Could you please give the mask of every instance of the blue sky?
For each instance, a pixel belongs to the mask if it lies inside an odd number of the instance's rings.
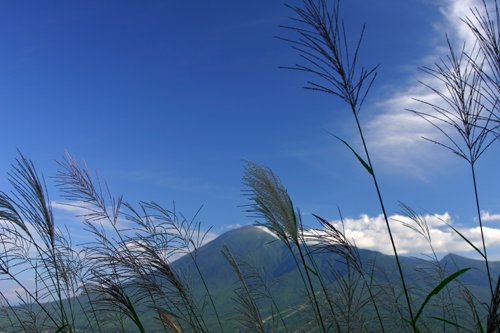
[[[52,178],[59,168],[53,159],[60,159],[66,150],[105,178],[113,194],[130,203],[152,200],[170,209],[174,200],[177,208],[189,218],[204,204],[197,218],[206,230],[212,226],[209,240],[235,227],[254,222],[241,209],[249,201],[241,194],[242,158],[270,167],[281,179],[308,226],[319,227],[311,213],[338,222],[338,205],[344,217],[347,235],[354,238],[359,246],[392,254],[373,183],[352,153],[324,129],[344,139],[361,153],[361,145],[349,107],[333,96],[301,89],[307,81],[317,79],[305,73],[278,68],[302,61],[288,43],[273,37],[297,38],[293,32],[278,26],[293,24],[287,17],[294,14],[279,1],[162,1],[5,1],[0,3],[0,109],[2,113],[2,130],[0,136],[0,190],[10,191],[6,174],[18,156],[16,148],[33,161],[46,178],[52,202],[63,202]],[[424,0],[342,1],[341,9],[352,44],[356,42],[363,23],[367,24],[359,62],[368,68],[380,64],[378,75],[360,116],[389,216],[397,214],[398,200],[425,214],[438,214],[480,246],[469,164],[444,149],[421,139],[421,135],[442,140],[433,128],[404,109],[411,108],[426,111],[425,106],[415,103],[411,98],[436,99],[418,80],[433,84],[432,78],[419,71],[418,66],[430,66],[446,54],[445,31],[457,48],[471,36],[459,18],[469,14],[468,7],[479,5],[479,1]],[[500,260],[500,202],[497,169],[500,143],[493,144],[477,163],[479,193],[484,214],[490,258]],[[449,251],[477,258],[464,241],[435,218],[429,217],[433,244],[442,255]],[[393,221],[397,247],[404,254],[429,252],[424,238]],[[53,211],[59,225],[67,224],[76,244],[81,240],[81,218],[73,218],[74,212],[56,203]],[[301,1],[294,0],[289,5],[301,5]]]

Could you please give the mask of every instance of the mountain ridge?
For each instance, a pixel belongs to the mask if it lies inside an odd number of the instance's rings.
[[[206,300],[205,282],[214,300],[225,329],[229,332],[236,332],[239,326],[237,322],[231,319],[235,314],[234,310],[236,294],[234,290],[241,286],[236,273],[221,253],[223,242],[231,251],[235,258],[248,261],[251,265],[255,265],[258,271],[265,275],[264,280],[271,285],[271,281],[279,281],[270,290],[275,303],[290,321],[291,326],[304,321],[304,298],[302,292],[304,286],[294,258],[285,244],[269,233],[255,226],[249,225],[230,230],[200,247],[195,255],[199,268],[195,267],[190,255],[186,255],[171,263],[170,267],[182,276],[187,277],[195,299]],[[425,276],[439,265],[448,269],[447,276],[461,268],[473,267],[458,279],[470,288],[480,301],[488,304],[491,297],[484,270],[485,262],[450,253],[438,262],[431,262],[416,258],[400,256],[402,268],[408,283],[416,285],[412,295],[424,298],[428,293],[427,289],[432,288],[441,281],[441,277],[429,279]],[[383,254],[379,252],[365,249],[357,249],[364,267],[369,272],[372,267],[380,267],[380,271],[390,272],[385,278],[392,283],[398,283],[399,277],[394,256]],[[333,286],[339,278],[347,276],[348,270],[341,257],[333,253],[315,253],[314,257],[317,267],[322,273],[328,286]],[[216,332],[220,330],[212,309],[207,305],[204,317],[210,332]],[[269,318],[272,312],[269,302],[257,301],[263,318]],[[152,313],[144,314],[146,331],[153,331],[157,329]],[[489,263],[492,275],[496,280],[500,274],[500,261],[494,261]],[[384,278],[377,268],[373,281],[384,282]],[[128,292],[134,293],[133,284],[126,287]],[[203,282],[198,273],[198,268],[203,276]],[[86,301],[86,296],[81,296],[82,303]],[[140,305],[142,311],[146,309],[146,305]],[[248,271],[242,269],[243,276]],[[338,275],[333,274],[334,270]]]
[[[198,252],[200,268],[212,271],[207,267],[205,260],[212,264],[230,267],[220,254],[223,241],[236,256],[245,256],[250,252],[258,260],[265,260],[270,269],[271,276],[276,278],[280,274],[286,274],[297,268],[287,247],[278,239],[270,233],[252,225],[242,227],[229,230],[201,247]],[[485,265],[484,261],[449,253],[439,260],[439,264],[449,270],[450,274],[467,267],[473,268],[464,276],[466,283],[478,284],[486,286],[484,278]],[[395,256],[386,254],[376,251],[366,249],[356,248],[363,263],[372,262],[389,265],[387,266],[395,268]],[[403,268],[406,276],[407,270],[430,263],[427,259],[399,255]],[[500,261],[489,261],[492,278],[496,280],[500,274]],[[341,260],[339,256],[332,253],[318,253],[314,255],[321,259],[321,261],[328,260],[334,261]],[[189,256],[184,256],[173,263],[173,266],[182,267],[188,264]],[[321,269],[328,269],[329,265],[319,264]],[[333,264],[337,269],[342,265]]]

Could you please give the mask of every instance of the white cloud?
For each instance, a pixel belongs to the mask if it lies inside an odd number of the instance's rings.
[[[75,219],[76,223],[82,224],[85,215],[92,213],[92,209],[98,210],[99,209],[80,202],[75,205],[66,203],[52,203],[53,208],[63,214],[67,213],[71,214],[73,218],[76,216],[81,216],[80,219]],[[120,231],[121,237],[131,236],[131,228],[135,228],[137,227],[142,230],[143,228],[138,226],[135,222],[128,220],[120,214],[116,222],[116,228]],[[92,221],[92,223],[100,233],[104,228],[104,233],[110,233],[111,235],[107,235],[108,239],[113,238],[112,234],[117,236],[115,228],[108,219],[101,219],[96,221]],[[207,234],[200,233],[200,239],[198,240],[196,235],[193,236],[193,241],[197,244],[201,242],[200,246],[204,245],[218,237],[219,235],[212,232],[205,233]],[[172,262],[178,259],[193,250],[191,245],[183,252],[177,252],[176,254],[169,256],[169,260]],[[92,240],[96,237],[90,232],[84,232],[86,233],[76,235],[72,234],[72,237],[80,240]],[[168,228],[169,238],[181,234],[174,227]],[[129,242],[126,245],[130,251],[139,250],[141,249],[139,247]],[[226,225],[226,229],[238,228],[241,225],[237,224],[235,225]],[[154,222],[156,217],[149,215],[149,219]],[[110,205],[107,209],[109,214],[113,213]],[[204,234],[203,242],[202,243],[201,238]],[[120,239],[120,237],[115,237],[115,239]],[[138,229],[136,231],[140,233]]]
[[[230,230],[239,228],[243,226],[244,225],[238,224],[232,224],[230,225],[225,225],[223,226],[223,230]]]
[[[243,225],[238,224],[235,224],[231,225],[224,225],[223,230],[228,230],[235,229],[245,226]],[[267,228],[263,226],[256,226],[256,227],[265,232],[277,238],[277,236]],[[253,225],[252,222],[249,222],[245,225],[247,226],[249,225]]]
[[[461,21],[462,18],[468,17],[473,20],[473,16],[470,9],[473,8],[477,8],[482,13],[484,13],[482,0],[444,0],[440,10],[446,20],[446,21],[438,25],[437,28],[443,28],[451,34],[455,34],[458,39],[466,42],[467,45],[471,46],[475,43],[475,38],[468,26]]]
[[[87,215],[101,212],[100,208],[84,202],[51,202],[52,207],[55,214],[54,215],[56,225],[61,225],[60,221],[64,221],[64,224],[71,228],[77,225],[83,227],[83,223],[85,219],[91,217]],[[98,229],[101,225],[105,230],[112,231],[116,230],[109,219],[103,218],[98,220],[93,220],[92,222]],[[119,214],[116,222],[116,226],[120,231],[131,227],[134,223],[123,217],[123,214]],[[91,233],[80,234],[82,233],[76,234],[72,233],[71,237],[77,240],[81,238],[86,240]],[[113,215],[113,210],[111,206],[107,206],[106,209],[109,215]]]
[[[453,163],[458,161],[455,155],[444,151],[444,149],[422,139],[424,137],[446,144],[450,143],[437,129],[421,118],[405,110],[408,109],[432,113],[430,108],[414,99],[421,100],[438,105],[442,104],[441,99],[429,89],[418,82],[419,80],[441,91],[446,91],[443,83],[430,75],[420,72],[408,78],[407,84],[403,84],[401,88],[397,88],[391,96],[376,105],[381,112],[376,116],[365,126],[367,140],[373,153],[386,168],[406,174],[412,174],[420,178],[426,178],[427,174],[435,172],[437,168],[445,170]],[[468,50],[474,43],[475,38],[465,23],[460,18],[471,17],[470,7],[478,7],[479,11],[483,8],[481,0],[442,0],[440,10],[443,15],[443,20],[435,24],[436,32],[442,35],[442,43],[434,48],[433,52],[421,60],[422,65],[434,69],[434,63],[447,56],[449,52],[445,42],[444,32],[447,32],[455,51],[459,51],[466,40]],[[452,138],[456,134],[452,132]]]
[[[344,220],[345,235],[349,240],[353,239],[357,247],[381,252],[388,255],[394,254],[387,229],[385,220],[382,215],[373,218],[363,213],[358,219],[346,218]],[[451,225],[453,222],[448,212],[443,214],[434,216],[429,214],[424,216],[428,226],[432,245],[436,253],[461,252],[475,251],[462,238],[444,223],[445,222]],[[422,235],[398,222],[399,221],[407,223],[418,228],[418,226],[407,217],[399,215],[394,215],[389,217],[389,221],[393,237],[399,254],[416,253],[423,253],[428,254],[432,252],[428,242]],[[478,248],[482,248],[481,237],[479,226],[472,228],[455,228]],[[491,246],[500,245],[500,229],[483,227],[486,246]],[[342,230],[342,221],[333,221],[331,222],[337,229]]]
[[[493,214],[491,215],[489,211],[482,211],[481,213],[481,217],[482,221],[496,221],[500,220],[500,214]]]
[[[32,301],[29,296],[25,291],[24,288],[20,287],[13,281],[9,281],[3,280],[2,283],[7,288],[2,288],[3,290],[1,291],[6,300],[8,301],[10,305],[16,305],[20,303],[19,296],[20,295],[24,299],[28,301]],[[30,288],[33,289],[35,288]]]
[[[219,235],[215,233],[211,232],[208,232],[205,236],[204,240],[203,241],[202,245],[204,245],[210,242],[218,237],[219,237]]]
[[[178,252],[170,256],[169,259],[170,263],[172,263],[181,258],[193,250],[192,245],[189,249],[184,252]],[[219,235],[215,233],[211,232],[206,233],[206,234],[201,246],[205,245],[217,238]],[[194,239],[195,244],[196,243],[196,239]]]

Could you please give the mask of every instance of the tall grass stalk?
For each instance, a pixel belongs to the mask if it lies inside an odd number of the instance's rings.
[[[320,223],[324,230],[316,230],[310,240],[316,243],[314,250],[314,252],[325,253],[333,253],[338,255],[344,260],[343,264],[347,265],[348,273],[352,269],[362,277],[365,285],[369,293],[370,299],[374,307],[382,332],[386,333],[383,322],[376,300],[376,296],[373,292],[371,284],[368,283],[363,265],[355,243],[351,243],[345,235],[345,230],[340,231],[328,221],[314,214],[313,215]],[[338,278],[338,275],[333,268],[329,271]],[[343,227],[344,223],[341,213],[340,216]],[[348,279],[352,276],[349,274]]]
[[[493,297],[492,277],[490,271],[485,241],[477,186],[475,165],[479,158],[496,139],[492,133],[499,126],[494,126],[492,119],[493,112],[496,102],[492,105],[488,105],[484,97],[482,66],[478,58],[479,54],[473,48],[467,55],[465,49],[465,43],[458,57],[455,53],[448,38],[447,39],[450,54],[445,59],[441,59],[441,63],[435,64],[435,69],[423,67],[423,71],[435,78],[444,86],[445,92],[423,83],[427,87],[440,97],[446,106],[439,105],[416,99],[420,102],[431,107],[434,113],[429,113],[412,110],[408,110],[428,121],[449,140],[451,144],[444,144],[435,140],[424,138],[449,150],[469,163],[471,170],[475,201],[482,242],[483,251],[478,253],[484,258],[491,293]],[[457,131],[465,145],[464,149],[451,134],[447,132],[440,125],[446,126]]]
[[[350,58],[345,28],[339,17],[340,0],[335,0],[330,11],[325,0],[303,0],[303,8],[287,6],[297,14],[299,18],[291,18],[297,22],[303,24],[307,27],[283,27],[292,30],[300,35],[298,41],[284,38],[280,38],[292,43],[292,47],[297,50],[305,61],[306,65],[298,64],[294,67],[282,67],[311,73],[318,76],[326,81],[327,85],[310,82],[306,89],[328,93],[341,98],[348,104],[355,119],[356,124],[362,143],[367,163],[344,141],[336,137],[351,149],[372,177],[378,198],[383,214],[393,250],[397,263],[413,328],[417,332],[412,311],[411,300],[407,288],[385,207],[358,116],[364,101],[376,77],[377,66],[369,70],[362,67],[359,74],[356,69],[358,56],[365,27],[363,26],[362,32],[352,58]]]
[[[60,230],[55,227],[51,206],[44,181],[39,178],[33,163],[21,154],[21,158],[16,160],[17,165],[13,166],[13,172],[9,173],[9,181],[14,190],[11,197],[4,192],[0,192],[0,219],[6,223],[2,225],[4,252],[8,259],[2,261],[1,269],[2,273],[14,281],[28,294],[31,301],[37,303],[61,332],[71,332],[71,318],[63,304],[63,299],[73,296],[78,290],[79,286],[73,277],[83,268],[79,257],[67,242]],[[27,265],[31,267],[35,275],[34,279],[38,287],[34,296],[15,276],[11,269],[19,265]],[[59,318],[48,312],[41,304],[40,300],[49,297],[58,304]],[[35,249],[36,257],[32,259],[30,251],[31,247]],[[10,251],[13,255],[9,256]],[[67,289],[63,290],[64,285]]]
[[[432,244],[432,240],[428,224],[426,218],[420,213],[418,213],[410,207],[401,202],[399,204],[401,210],[399,214],[409,219],[412,223],[396,220],[419,234],[426,240],[431,250],[433,257],[431,259],[433,264],[434,264],[438,274],[437,281],[443,281],[445,278],[446,269],[440,262]],[[443,295],[441,294],[437,296],[443,301],[443,304],[451,304],[451,315],[455,323],[458,323],[457,306],[453,298],[451,288],[447,284],[446,289],[446,293]],[[445,321],[449,314],[445,306],[442,306],[442,319]],[[428,277],[432,277],[430,273]],[[457,332],[458,328],[456,328]]]
[[[221,252],[223,256],[228,262],[236,273],[243,287],[235,289],[236,297],[237,295],[236,302],[240,305],[235,309],[240,315],[235,317],[238,321],[248,328],[248,332],[256,332],[265,333],[266,331],[260,311],[256,303],[256,301],[247,284],[241,269],[228,246],[222,241],[222,248]],[[276,332],[276,329],[272,330]]]
[[[243,178],[243,184],[251,188],[250,200],[255,202],[246,212],[257,213],[257,217],[265,218],[265,222],[256,224],[265,227],[272,231],[285,243],[296,263],[307,291],[310,296],[316,318],[323,332],[326,332],[326,328],[309,271],[311,270],[307,264],[299,240],[299,223],[291,200],[277,175],[272,172],[269,168],[263,167],[244,159],[245,171]],[[299,257],[302,263],[302,269],[297,261],[292,246],[293,243],[299,252]],[[305,279],[301,270],[303,269],[307,279]]]
[[[237,264],[245,274],[244,275],[245,280],[248,280],[256,295],[255,299],[269,299],[277,313],[286,332],[290,332],[288,328],[282,313],[273,296],[271,289],[278,284],[283,282],[279,278],[275,278],[268,282],[268,275],[264,267],[260,266],[258,262],[257,263],[249,250],[247,259],[240,255],[236,260]],[[271,307],[272,312],[271,319],[274,317],[274,312]],[[273,327],[279,328],[278,322]]]

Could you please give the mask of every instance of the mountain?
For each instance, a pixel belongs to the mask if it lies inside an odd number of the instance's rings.
[[[205,245],[199,250],[198,259],[199,266],[206,280],[212,282],[214,288],[222,288],[237,280],[237,276],[221,254],[222,241],[228,246],[234,255],[248,257],[248,253],[265,268],[269,278],[276,278],[286,274],[298,274],[297,267],[287,247],[279,240],[267,232],[255,226],[245,226],[227,232]],[[446,267],[450,274],[464,268],[471,267],[472,269],[460,277],[460,281],[466,284],[472,284],[488,289],[484,261],[472,259],[453,254],[448,254],[438,262],[442,267]],[[359,255],[363,263],[373,263],[389,271],[394,271],[397,267],[394,256],[386,255],[376,251],[358,249]],[[343,274],[347,274],[347,269],[338,255],[331,253],[315,253],[314,256],[321,271],[327,271],[331,268],[329,262]],[[400,255],[404,273],[415,278],[424,276],[417,269],[424,270],[430,262],[424,260]],[[174,262],[174,267],[184,270],[193,270],[191,259],[188,255]],[[490,270],[495,283],[500,273],[500,261],[489,261]]]
[[[236,273],[221,253],[223,243],[230,249],[235,258],[241,258],[249,261],[252,257],[253,263],[264,276],[267,282],[278,279],[271,291],[275,303],[290,327],[297,328],[304,322],[303,297],[302,292],[305,288],[295,261],[288,248],[277,238],[257,227],[245,226],[227,232],[200,248],[197,254],[198,267],[204,279],[202,280],[189,254],[172,263],[172,269],[191,279],[193,294],[200,299],[205,293],[204,282],[208,286],[227,332],[237,332],[239,323],[230,319],[235,316],[236,296],[235,289],[241,286]],[[466,258],[451,253],[438,262],[450,271],[443,277],[429,278],[429,272],[435,272],[438,263],[433,263],[419,259],[399,256],[407,284],[413,286],[412,297],[424,297],[445,277],[459,269],[473,267],[458,279],[483,301],[489,304],[490,294],[486,278],[484,262]],[[373,283],[383,283],[389,281],[393,284],[398,283],[399,275],[394,256],[387,255],[374,251],[359,249],[359,255],[366,271],[370,273],[374,267],[378,267],[373,275]],[[348,277],[348,270],[341,257],[333,253],[314,253],[316,268],[309,263],[311,276],[319,270],[325,277],[325,283],[332,287],[341,286],[339,278]],[[220,329],[210,304],[206,305],[204,318],[211,332],[218,332]],[[270,301],[265,299],[257,301],[263,319],[269,318],[272,310]],[[495,283],[500,273],[500,262],[490,262],[490,267]],[[155,330],[155,321],[149,316],[144,321],[147,333]],[[456,296],[458,292],[457,283],[452,283],[447,290]],[[250,272],[242,268],[244,274]],[[78,296],[84,302],[84,296]],[[403,301],[403,295],[399,302]]]
[[[279,278],[280,282],[272,290],[272,295],[278,306],[283,311],[291,307],[298,308],[303,304],[304,300],[300,293],[304,286],[295,262],[287,247],[273,236],[259,228],[252,226],[245,226],[228,232],[207,244],[200,249],[198,256],[199,267],[212,294],[216,297],[221,309],[230,309],[234,304],[235,294],[233,290],[239,286],[237,276],[228,263],[221,254],[222,241],[228,246],[235,257],[241,256],[248,259],[250,253],[258,266],[263,268],[269,280]],[[444,276],[440,277],[435,274],[438,263],[410,257],[399,256],[407,284],[415,286],[412,292],[413,297],[419,296],[425,298],[432,289],[446,277],[460,269],[470,267],[474,268],[460,276],[460,281],[470,289],[481,301],[489,304],[490,296],[489,287],[485,273],[485,265],[483,261],[470,259],[453,254],[449,254],[438,262],[449,271]],[[360,258],[366,270],[370,273],[374,263],[379,269],[393,274],[385,277],[393,283],[400,281],[395,257],[370,250],[358,249]],[[341,257],[332,253],[316,253],[314,257],[320,271],[324,273],[326,282],[335,283],[337,276],[347,276],[347,268]],[[184,271],[194,271],[194,267],[190,258],[186,256],[175,262],[173,266]],[[494,281],[493,288],[500,273],[500,262],[490,262],[490,268]],[[377,282],[384,282],[384,277],[377,269],[373,279]],[[449,292],[458,294],[457,283],[450,283]],[[193,279],[194,285],[201,286],[201,280],[195,276]],[[261,311],[270,316],[270,308]],[[332,272],[332,268],[336,269],[338,275],[334,276]],[[429,278],[429,273],[433,273],[433,278]],[[217,326],[211,326],[216,332]],[[235,326],[227,325],[233,329]],[[203,291],[199,287],[198,292]]]

